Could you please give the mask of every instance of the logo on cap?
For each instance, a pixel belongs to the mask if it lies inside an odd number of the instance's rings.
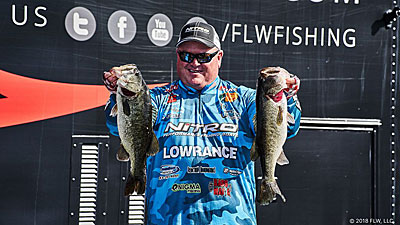
[[[194,32],[198,31],[203,32],[208,34],[211,32],[207,29],[202,27],[198,27],[199,26],[195,27],[190,27],[186,28],[185,32],[187,33],[188,32]]]

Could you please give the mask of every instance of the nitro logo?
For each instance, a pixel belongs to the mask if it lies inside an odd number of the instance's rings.
[[[190,27],[185,30],[186,34],[188,32],[202,32],[208,34],[211,32],[207,29],[202,27]]]
[[[210,192],[217,196],[231,196],[232,189],[232,185],[230,184],[228,180],[218,179],[212,179],[214,180],[209,183],[209,188]]]
[[[207,146],[203,148],[199,146],[173,146],[168,149],[168,148],[164,147],[163,152],[163,158],[166,159],[182,157],[216,157],[230,159],[236,159],[237,155],[237,148],[235,147],[216,147],[212,146],[212,147]]]
[[[228,124],[224,123],[220,124],[218,123],[202,124],[198,124],[181,122],[177,125],[173,124],[175,123],[169,122],[166,127],[164,131],[166,133],[171,131],[178,132],[187,132],[196,133],[200,132],[204,134],[211,132],[215,133],[216,132],[225,132],[236,133],[238,130],[238,125],[234,124]]]
[[[171,189],[174,192],[182,191],[186,191],[188,193],[201,193],[201,187],[199,183],[192,183],[182,184],[178,184],[174,183]]]
[[[216,173],[216,167],[207,167],[198,166],[194,167],[187,167],[187,173]]]

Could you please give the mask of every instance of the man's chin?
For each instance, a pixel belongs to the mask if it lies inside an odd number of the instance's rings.
[[[201,90],[205,85],[204,82],[199,81],[195,80],[190,80],[192,81],[188,81],[188,83],[186,85],[191,87],[197,90]]]

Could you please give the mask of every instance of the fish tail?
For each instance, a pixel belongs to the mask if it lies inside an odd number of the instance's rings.
[[[286,199],[281,192],[281,190],[280,190],[278,185],[276,181],[275,181],[272,186],[272,188],[274,191],[276,193],[280,196],[283,202],[286,202]]]
[[[135,184],[135,190],[137,193],[138,194],[144,194],[145,192],[146,182],[145,177],[140,178],[136,179]]]
[[[261,205],[267,205],[269,204],[276,199],[276,194],[277,194],[282,198],[283,202],[286,202],[286,200],[282,193],[281,192],[276,181],[275,180],[271,181],[264,179],[262,179],[261,183],[260,190],[257,197],[257,202]]]
[[[138,194],[144,194],[145,190],[145,185],[146,181],[145,180],[145,176],[132,176],[131,173],[129,173],[125,188],[125,196],[127,196],[135,192]]]

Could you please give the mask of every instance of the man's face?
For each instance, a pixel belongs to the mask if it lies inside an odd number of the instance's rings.
[[[196,58],[190,63],[182,61],[179,56],[178,52],[186,52],[195,54],[206,53],[213,53],[219,50],[215,47],[211,48],[199,42],[193,41],[183,42],[177,49],[177,68],[178,75],[180,79],[184,84],[193,88],[197,90],[201,90],[207,85],[211,83],[215,80],[218,75],[218,72],[221,65],[223,55],[223,51],[221,50],[214,56],[210,62],[206,63],[199,63]]]

